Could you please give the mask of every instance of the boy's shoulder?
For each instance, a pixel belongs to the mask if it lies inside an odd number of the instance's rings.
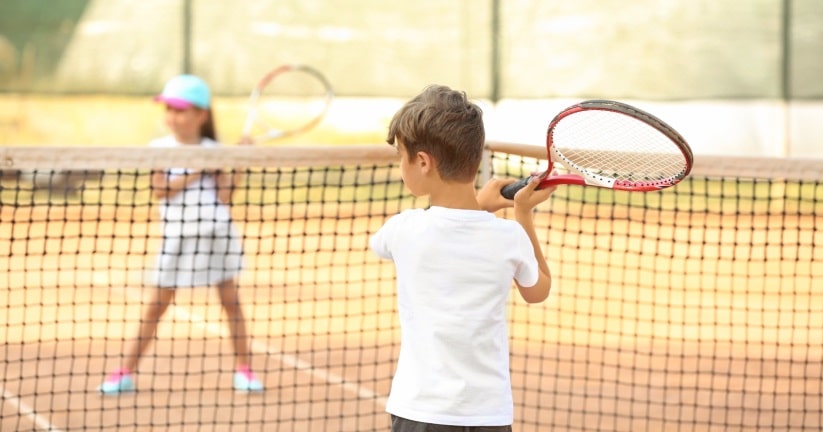
[[[411,219],[414,219],[420,216],[424,215],[425,209],[415,208],[413,209],[405,209],[389,217],[386,222],[387,225],[392,225],[401,224]]]
[[[518,230],[522,230],[522,226],[516,221],[504,218],[498,217],[493,213],[483,211],[454,209],[441,207],[431,207],[427,209],[418,208],[401,210],[402,211],[389,218],[389,224],[395,225],[427,223],[426,221],[438,220],[449,225],[459,225],[466,229],[470,229],[470,227],[475,227],[480,230],[502,230],[507,231]]]

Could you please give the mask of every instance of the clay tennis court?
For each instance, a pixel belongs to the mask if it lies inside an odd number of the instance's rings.
[[[164,318],[136,376],[137,393],[102,398],[94,389],[120,363],[125,343],[133,337],[151,288],[143,286],[159,245],[159,226],[152,206],[82,205],[78,204],[1,206],[0,267],[8,270],[0,300],[0,322],[4,322],[2,430],[233,430],[352,431],[389,429],[384,408],[399,344],[391,263],[378,261],[367,248],[368,237],[396,208],[392,205],[326,202],[314,204],[234,206],[233,213],[245,238],[246,268],[241,279],[241,296],[254,351],[252,365],[267,387],[263,394],[237,395],[231,387],[233,355],[214,289],[182,290]],[[512,296],[510,311],[516,430],[705,430],[820,429],[823,335],[823,313],[812,283],[820,274],[821,215],[807,212],[735,213],[585,204],[568,195],[554,199],[537,220],[556,282],[548,302],[529,306]]]
[[[265,241],[286,224],[244,223],[242,229],[246,240],[247,270],[241,279],[242,297],[252,343],[253,365],[269,389],[264,394],[236,395],[230,386],[234,360],[216,293],[211,289],[182,290],[158,330],[158,339],[144,358],[137,379],[138,392],[117,397],[99,397],[94,389],[117,364],[126,341],[134,335],[149,291],[140,283],[145,270],[151,266],[158,238],[145,240],[147,234],[159,228],[145,211],[130,212],[118,223],[117,210],[96,209],[93,215],[79,207],[62,209],[4,210],[3,219],[16,221],[2,227],[11,255],[1,258],[0,267],[12,269],[3,298],[7,339],[4,422],[15,421],[2,429],[28,428],[27,422],[46,424],[59,430],[121,428],[138,424],[147,430],[163,424],[180,430],[233,428],[239,430],[256,425],[276,425],[283,430],[360,430],[363,424],[387,424],[383,409],[392,370],[394,323],[380,312],[393,309],[391,291],[377,293],[378,286],[344,284],[346,276],[284,270],[292,259],[303,263],[354,258],[351,254],[303,253],[312,241],[306,231],[322,234],[321,223],[311,227],[293,223],[296,242]],[[362,243],[354,247],[364,249],[365,234],[348,239],[340,236],[334,240],[346,251],[349,247],[341,242]],[[379,266],[369,263],[348,269],[366,272],[381,271]],[[355,413],[377,412],[373,419],[356,419]],[[31,411],[31,418],[20,422],[16,411]],[[144,238],[132,241],[115,233],[128,233]],[[274,271],[273,259],[284,261],[284,267]],[[372,377],[360,384],[359,377]]]

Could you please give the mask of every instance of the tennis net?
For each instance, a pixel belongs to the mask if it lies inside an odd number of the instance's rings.
[[[391,214],[429,204],[404,192],[393,148],[376,146],[191,149],[127,148],[1,148],[0,234],[0,332],[2,337],[0,430],[210,430],[385,431],[390,427],[385,405],[399,347],[393,265],[372,255],[367,239]],[[629,193],[574,186],[562,187],[536,213],[537,226],[555,279],[550,299],[535,306],[510,297],[511,366],[515,404],[515,430],[820,430],[823,420],[823,297],[814,282],[823,276],[823,206],[822,161],[810,160],[698,157],[691,177],[673,189],[651,193]],[[150,184],[151,170],[179,166],[242,172],[231,213],[244,248],[244,268],[239,277],[240,298],[251,340],[252,368],[267,388],[263,393],[239,394],[231,389],[235,355],[215,289],[179,289],[137,371],[136,392],[103,398],[95,389],[121,363],[153,290],[153,269],[163,236]],[[546,152],[538,147],[491,143],[480,176],[524,176]]]

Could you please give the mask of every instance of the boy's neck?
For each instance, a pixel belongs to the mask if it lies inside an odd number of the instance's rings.
[[[443,183],[430,194],[430,204],[433,206],[455,209],[472,210],[481,210],[481,209],[476,197],[476,192],[473,183]]]

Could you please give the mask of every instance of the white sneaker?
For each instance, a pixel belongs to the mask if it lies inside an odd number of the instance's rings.
[[[97,388],[98,392],[104,395],[117,395],[122,393],[133,392],[135,391],[135,385],[132,377],[130,373],[125,373],[118,371],[113,373]]]
[[[264,389],[262,382],[257,379],[251,372],[243,372],[239,371],[234,373],[233,380],[233,386],[235,391],[240,392],[262,392]]]

